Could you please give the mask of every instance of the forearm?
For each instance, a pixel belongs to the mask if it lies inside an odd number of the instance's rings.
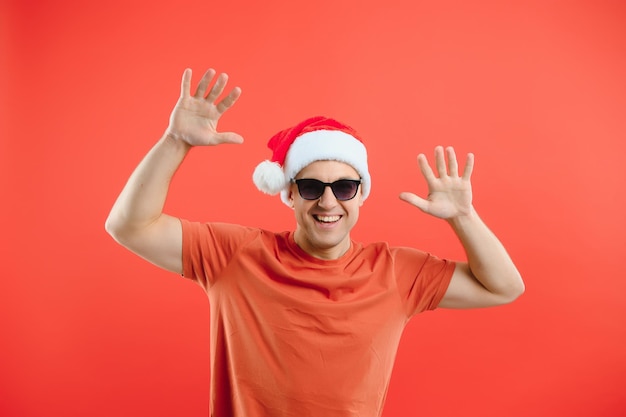
[[[171,180],[191,147],[187,144],[164,135],[147,154],[133,172],[112,208],[106,222],[106,229],[112,236],[121,236],[145,228],[156,221],[162,214]]]
[[[511,300],[517,298],[524,290],[524,284],[520,274],[508,253],[500,241],[479,217],[473,208],[467,216],[461,216],[448,220],[459,239],[466,253],[470,272],[480,284],[491,293]]]

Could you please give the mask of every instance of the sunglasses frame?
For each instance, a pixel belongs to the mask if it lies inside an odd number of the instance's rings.
[[[313,178],[302,178],[300,179],[292,179],[291,182],[297,185],[299,195],[305,200],[311,201],[319,199],[324,194],[326,187],[330,187],[333,194],[338,201],[347,201],[351,200],[355,197],[358,192],[359,187],[362,183],[362,179],[355,180],[353,179],[340,179],[335,181],[331,183],[324,182]],[[312,198],[305,198],[302,194],[300,187],[300,183],[303,181],[313,181],[323,186],[321,192],[318,197]],[[333,186],[340,182],[347,182],[352,183],[357,185],[354,194],[349,198],[339,198]]]

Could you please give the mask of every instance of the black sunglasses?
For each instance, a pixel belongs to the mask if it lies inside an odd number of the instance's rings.
[[[350,200],[356,196],[361,180],[342,179],[329,183],[323,182],[316,179],[292,179],[292,182],[296,184],[301,197],[306,200],[317,200],[322,196],[327,186],[329,186],[337,200],[344,201]]]

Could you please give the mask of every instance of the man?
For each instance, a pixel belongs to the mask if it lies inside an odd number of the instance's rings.
[[[228,78],[209,69],[191,95],[191,69],[183,73],[180,97],[172,113],[166,133],[136,168],[111,210],[105,228],[120,244],[156,265],[197,281],[208,294],[211,311],[211,395],[210,412],[212,416],[355,416],[364,417],[381,415],[399,340],[406,324],[413,315],[437,308],[471,308],[493,306],[511,302],[524,292],[523,280],[502,245],[481,220],[472,206],[471,176],[474,158],[470,153],[461,175],[453,148],[435,148],[436,176],[423,155],[418,155],[418,164],[430,190],[426,200],[406,191],[399,198],[427,213],[447,221],[467,252],[467,262],[450,262],[412,248],[394,248],[385,243],[365,245],[350,240],[350,231],[358,220],[359,210],[372,189],[365,146],[354,129],[335,120],[317,116],[276,134],[268,144],[273,153],[271,160],[260,163],[252,178],[261,191],[276,195],[295,212],[296,231],[277,233],[225,223],[204,224],[176,218],[162,212],[170,181],[191,147],[243,142],[241,135],[216,131],[218,120],[237,100],[242,91],[235,87],[218,103]]]

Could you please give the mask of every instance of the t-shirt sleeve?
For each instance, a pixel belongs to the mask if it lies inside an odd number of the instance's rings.
[[[181,219],[183,242],[182,254],[183,270],[183,276],[196,281],[206,289],[210,287],[223,269],[227,266],[233,255],[253,233],[253,229],[237,225],[224,223],[201,223]]]
[[[424,311],[436,309],[443,298],[450,283],[456,265],[454,261],[439,258],[428,253],[413,249],[401,248],[395,251],[395,270],[400,295],[404,302],[409,317]]]

